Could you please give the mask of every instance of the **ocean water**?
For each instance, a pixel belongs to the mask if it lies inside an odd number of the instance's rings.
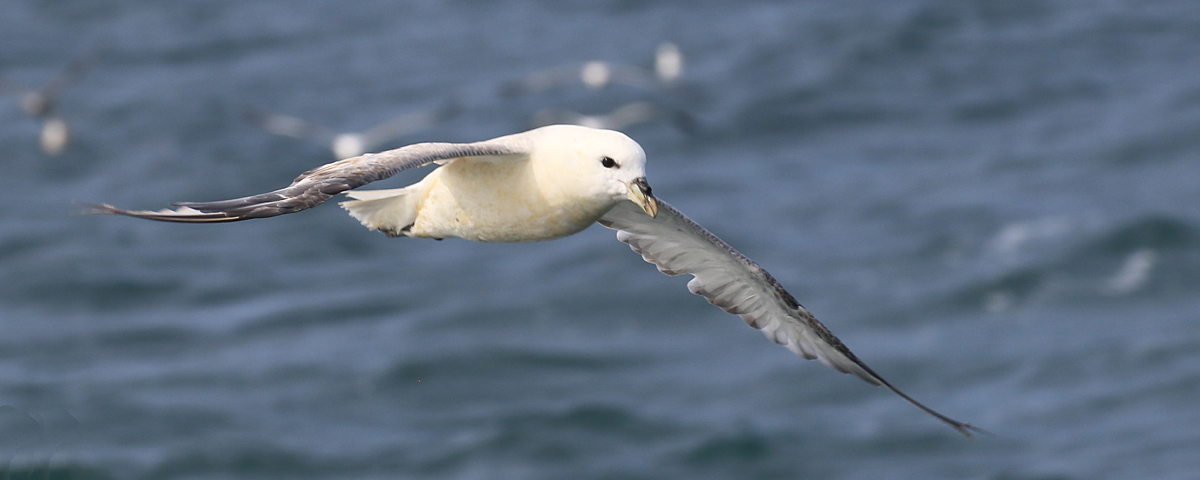
[[[0,113],[0,469],[12,479],[791,479],[795,478],[1048,479],[1196,478],[1200,461],[1200,4],[1185,0],[1092,2],[1027,0],[730,2],[226,1],[8,0],[0,10],[0,77],[32,87],[49,81],[75,58],[88,59],[88,73],[60,95],[57,111],[74,129],[73,145],[56,157],[38,147],[39,124],[5,98]],[[636,99],[686,111],[696,119],[694,130],[656,120],[622,129],[645,147],[654,192],[764,266],[877,372],[929,406],[993,432],[971,442],[888,392],[795,356],[686,290],[684,279],[662,276],[600,226],[555,242],[513,245],[389,238],[366,230],[334,205],[272,219],[221,225],[182,225],[78,214],[78,200],[157,210],[172,201],[228,199],[279,188],[300,172],[334,159],[321,143],[268,134],[246,122],[247,111],[265,110],[306,118],[335,130],[360,130],[395,116],[457,102],[458,115],[395,139],[380,149],[421,141],[472,141],[525,130],[536,111],[549,108],[601,113]],[[539,70],[594,59],[647,66],[662,41],[676,42],[686,58],[682,83],[658,89],[616,85],[596,92],[577,84],[515,96],[499,94],[504,84]],[[393,188],[420,177],[419,171],[380,184]]]

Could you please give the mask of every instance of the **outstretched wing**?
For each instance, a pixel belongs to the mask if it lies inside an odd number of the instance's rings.
[[[269,217],[301,211],[318,205],[339,193],[390,177],[401,171],[435,162],[466,157],[483,157],[524,156],[530,151],[528,141],[521,133],[480,142],[463,144],[445,143],[427,143],[415,144],[384,152],[353,157],[324,165],[301,174],[287,187],[266,193],[229,200],[209,202],[181,202],[171,204],[179,208],[156,211],[133,211],[120,209],[107,204],[93,205],[92,213],[109,213],[162,221],[201,223],[227,222]]]
[[[361,133],[363,142],[369,149],[373,149],[395,139],[446,121],[457,115],[462,109],[462,105],[456,97],[432,109],[416,111],[397,117],[375,126]]]
[[[711,303],[730,313],[738,315],[749,325],[762,331],[766,337],[807,359],[816,359],[840,372],[853,374],[872,384],[884,386],[969,437],[980,429],[952,419],[921,404],[887,382],[861,361],[834,335],[810,313],[765,270],[668,204],[658,199],[658,216],[651,218],[631,202],[621,202],[598,221],[603,225],[617,231],[618,240],[627,243],[646,260],[668,275],[691,274],[694,278],[687,283],[688,290],[704,297]]]
[[[256,109],[250,109],[244,113],[244,120],[272,134],[300,139],[315,139],[323,143],[329,143],[336,134],[334,131],[310,121],[297,117]]]
[[[87,72],[92,66],[94,62],[94,53],[90,53],[73,60],[53,79],[49,82],[41,89],[41,93],[48,98],[54,98],[61,94],[63,90],[79,81]]]

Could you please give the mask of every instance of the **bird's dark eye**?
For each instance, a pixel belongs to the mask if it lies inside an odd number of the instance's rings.
[[[601,159],[601,163],[603,167],[608,168],[612,168],[617,167],[616,162],[610,157],[605,156]]]

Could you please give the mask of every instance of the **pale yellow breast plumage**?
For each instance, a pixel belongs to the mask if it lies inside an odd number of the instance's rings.
[[[458,159],[435,170],[413,187],[421,197],[417,205],[417,216],[408,236],[437,238],[456,237],[483,242],[516,242],[550,240],[579,232],[594,222],[611,206],[611,202],[603,202],[573,194],[561,173],[552,163],[542,162],[540,168],[534,168],[536,160],[502,161]]]

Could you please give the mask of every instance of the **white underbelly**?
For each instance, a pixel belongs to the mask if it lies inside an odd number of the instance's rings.
[[[579,232],[597,220],[605,211],[604,205],[565,198],[551,186],[539,185],[529,170],[526,162],[456,162],[438,168],[420,183],[429,182],[418,209],[418,214],[408,236],[439,238],[457,237],[481,242],[523,242],[556,239]]]

